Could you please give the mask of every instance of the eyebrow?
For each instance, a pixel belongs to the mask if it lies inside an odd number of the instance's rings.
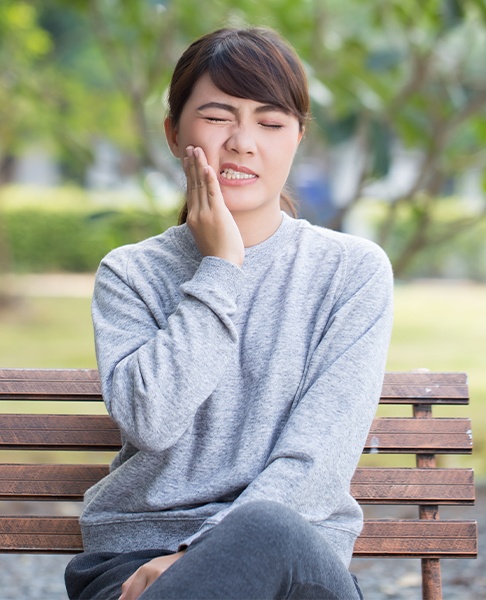
[[[198,112],[206,109],[213,108],[224,110],[236,115],[239,110],[235,107],[226,103],[214,102],[209,102],[202,105],[197,108]],[[290,112],[281,107],[273,104],[265,104],[257,107],[254,112],[257,113],[273,112],[277,111],[286,114]]]

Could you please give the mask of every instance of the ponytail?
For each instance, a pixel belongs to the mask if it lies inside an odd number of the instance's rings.
[[[290,194],[283,190],[280,195],[280,208],[290,216],[294,218],[298,218],[298,204],[296,200],[290,196]]]

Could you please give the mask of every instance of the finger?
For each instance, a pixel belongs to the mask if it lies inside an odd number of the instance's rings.
[[[196,163],[199,175],[203,175],[204,171],[204,169],[208,164],[208,163],[204,150],[200,147],[196,147],[194,150],[194,154],[196,158]]]
[[[188,170],[188,177],[189,191],[192,195],[197,189],[197,172],[195,148],[190,146],[187,149],[188,165],[189,169]]]
[[[196,148],[190,146],[187,149],[188,159],[187,163],[188,167],[188,176],[187,174],[188,188],[189,208],[192,210],[200,210],[203,206],[207,206],[206,194],[201,194],[202,184],[202,180],[198,174],[197,155],[198,153]]]
[[[210,208],[220,206],[225,203],[221,191],[220,185],[215,172],[213,168],[208,164],[204,169],[206,181],[208,199],[208,203]]]
[[[143,569],[139,569],[123,584],[122,589],[122,594],[119,600],[137,600],[144,591],[148,585],[147,578]]]
[[[203,149],[197,146],[194,150],[196,173],[196,186],[201,209],[208,207],[208,200],[207,179],[205,171],[205,168],[208,164]]]
[[[188,211],[193,207],[192,199],[192,195],[190,191],[191,189],[191,183],[189,167],[189,159],[187,156],[183,158],[182,165],[184,173],[186,176],[186,196]]]
[[[119,599],[120,600],[126,600],[126,595],[127,591],[130,587],[131,584],[137,573],[137,571],[131,575],[122,585],[122,593]]]
[[[198,201],[198,197],[194,194],[196,187],[195,178],[194,147],[189,145],[186,149],[186,155],[183,160],[183,169],[186,176],[187,184],[187,188],[186,193],[187,197],[188,207],[190,210],[194,204],[194,199],[197,206]]]

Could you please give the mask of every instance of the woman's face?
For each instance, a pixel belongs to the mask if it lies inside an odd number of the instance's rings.
[[[174,128],[168,119],[165,123],[167,138],[173,154],[183,160],[188,146],[201,147],[205,152],[208,162],[217,174],[226,205],[232,213],[252,211],[263,215],[266,210],[280,210],[280,193],[287,179],[294,156],[302,136],[297,118],[273,105],[267,105],[251,100],[234,97],[223,92],[213,84],[209,75],[205,74],[199,79],[183,109],[178,125]]]

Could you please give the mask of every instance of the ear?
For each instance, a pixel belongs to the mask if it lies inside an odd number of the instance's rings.
[[[167,142],[172,153],[176,158],[180,158],[180,149],[178,143],[178,129],[173,124],[172,120],[168,116],[164,121],[164,128]]]

